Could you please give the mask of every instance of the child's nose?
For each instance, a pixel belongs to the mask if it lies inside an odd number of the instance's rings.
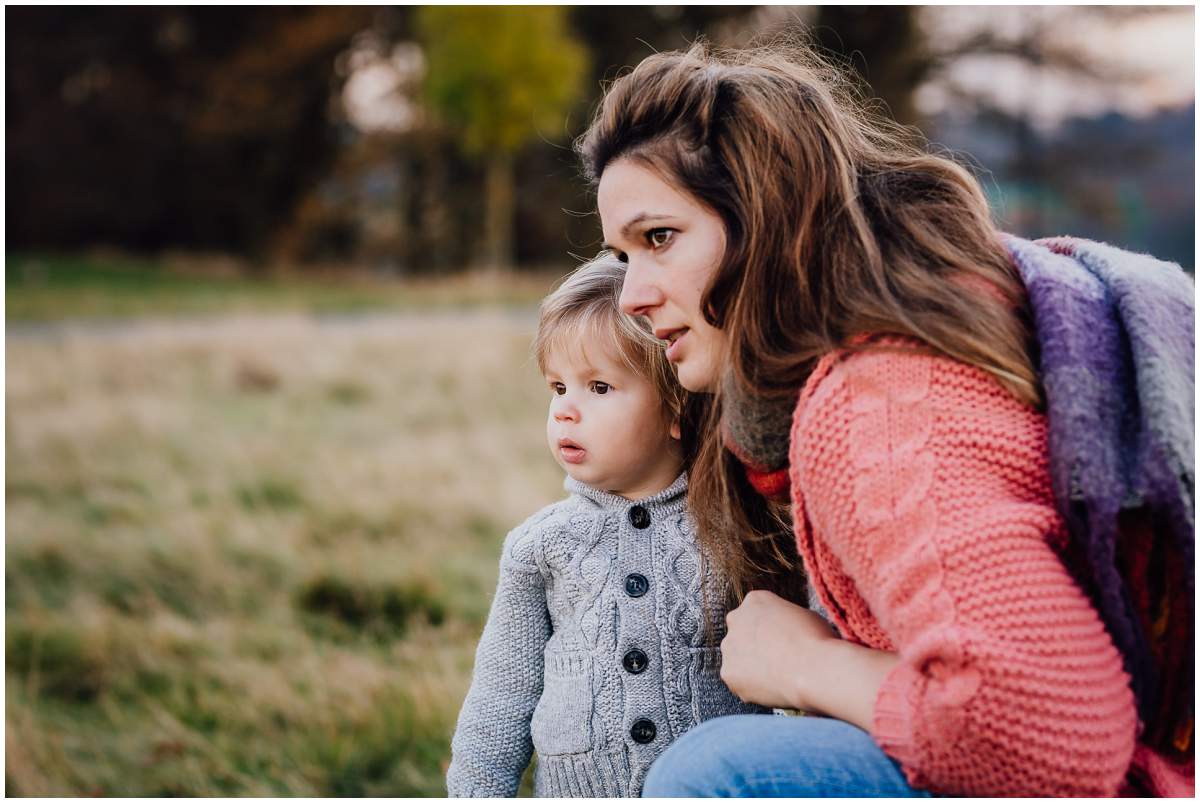
[[[575,405],[564,400],[557,402],[554,411],[554,419],[559,422],[569,422],[578,421],[579,417],[578,411]]]

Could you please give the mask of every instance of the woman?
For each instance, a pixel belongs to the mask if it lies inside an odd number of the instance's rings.
[[[645,796],[1004,795],[1111,795],[1123,790],[1178,790],[1188,772],[1139,741],[1139,716],[1123,661],[1096,610],[1065,568],[1066,527],[1055,507],[1027,294],[975,181],[951,161],[930,155],[854,107],[832,73],[814,63],[766,50],[715,58],[699,48],[652,56],[613,84],[578,148],[597,198],[606,244],[628,265],[621,307],[649,319],[686,389],[709,394],[706,434],[688,495],[706,544],[741,590],[754,588],[728,616],[721,677],[745,701],[821,716],[720,718],[684,735],[650,770]],[[790,497],[797,547],[812,590],[841,635],[786,593],[798,576],[771,500]]]

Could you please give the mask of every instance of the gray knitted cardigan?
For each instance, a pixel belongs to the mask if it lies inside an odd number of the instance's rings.
[[[720,651],[707,640],[702,620],[707,609],[716,644],[724,632],[723,592],[710,567],[701,563],[690,519],[684,514],[686,475],[681,475],[667,490],[636,502],[597,490],[567,478],[568,498],[541,510],[511,532],[504,543],[497,591],[477,652],[473,679],[454,733],[447,783],[449,796],[513,796],[536,748],[535,795],[561,797],[637,797],[649,766],[677,736],[706,719],[728,714],[765,712],[736,698],[719,678]]]

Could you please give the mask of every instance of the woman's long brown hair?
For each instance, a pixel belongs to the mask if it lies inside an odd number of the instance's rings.
[[[706,319],[729,334],[725,364],[746,394],[794,400],[817,360],[860,335],[893,334],[914,337],[932,350],[988,371],[1018,399],[1036,405],[1040,399],[1021,282],[1007,257],[979,185],[967,171],[946,157],[929,153],[914,134],[869,112],[847,81],[802,44],[717,53],[700,43],[687,50],[653,55],[610,85],[590,127],[575,145],[593,185],[612,161],[626,158],[648,167],[713,210],[724,221],[727,249],[701,301]],[[690,477],[689,502],[703,543],[727,573],[738,597],[752,587],[766,587],[797,600],[803,588],[786,513],[758,498],[745,479],[744,470],[720,442],[720,393],[694,402],[690,413],[699,441]]]

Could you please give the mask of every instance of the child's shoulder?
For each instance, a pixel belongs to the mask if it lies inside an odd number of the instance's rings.
[[[560,526],[567,525],[583,516],[590,516],[591,512],[576,495],[571,495],[546,506],[532,514],[525,520],[510,531],[510,537],[519,532],[540,532]]]
[[[594,513],[580,503],[578,497],[572,495],[544,507],[531,515],[507,534],[503,547],[502,560],[511,561],[531,567],[541,565],[539,558],[544,542],[548,536],[578,527],[580,516],[591,517]]]

